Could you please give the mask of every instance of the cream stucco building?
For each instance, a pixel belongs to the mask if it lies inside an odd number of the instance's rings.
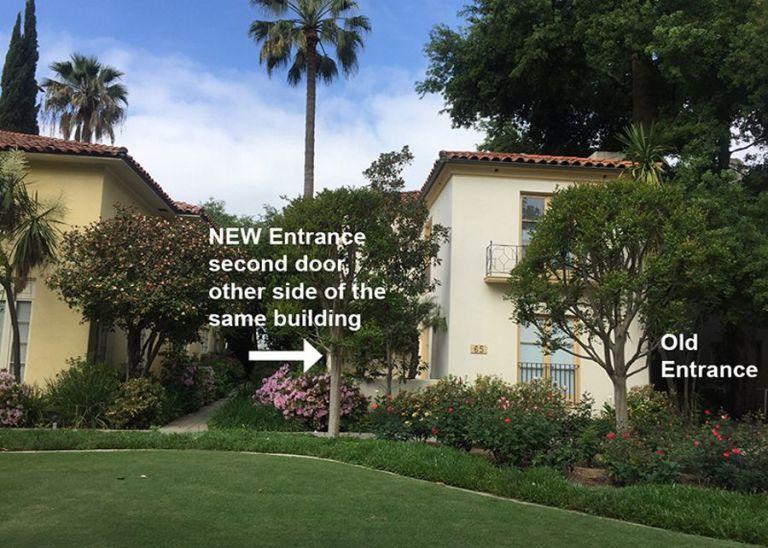
[[[512,323],[512,305],[504,299],[506,279],[530,240],[538,217],[543,214],[550,196],[559,188],[581,181],[608,181],[618,175],[625,164],[620,160],[596,157],[588,158],[466,152],[442,152],[422,191],[422,196],[430,210],[432,223],[450,228],[450,240],[440,251],[441,262],[430,274],[440,282],[433,296],[446,320],[447,329],[433,328],[423,333],[421,344],[422,359],[428,364],[427,375],[434,380],[448,374],[473,379],[478,375],[495,375],[514,382],[543,377],[550,379],[575,400],[586,390],[595,398],[597,406],[612,401],[613,390],[611,381],[600,366],[560,351],[550,356],[541,350],[534,329]],[[629,387],[649,383],[647,370],[630,378]]]
[[[159,185],[123,148],[0,131],[0,150],[18,149],[26,154],[30,169],[26,181],[31,191],[36,192],[42,201],[58,201],[63,207],[60,230],[65,231],[116,215],[116,204],[133,207],[144,214],[161,216],[200,215],[199,208],[172,200]],[[40,383],[65,367],[68,359],[87,356],[117,364],[125,362],[126,348],[124,335],[82,320],[80,313],[71,309],[45,285],[46,272],[35,272],[23,293],[18,296],[18,305],[22,346],[23,380],[28,383]],[[8,369],[11,353],[11,330],[4,295],[0,294],[0,370]],[[216,344],[210,338],[215,335],[206,333],[201,344],[205,346]]]

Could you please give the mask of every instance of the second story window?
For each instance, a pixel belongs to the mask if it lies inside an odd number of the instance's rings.
[[[521,215],[522,222],[521,233],[521,245],[526,246],[530,244],[533,234],[540,219],[544,214],[549,204],[550,196],[529,194],[523,194],[521,197],[522,208]]]

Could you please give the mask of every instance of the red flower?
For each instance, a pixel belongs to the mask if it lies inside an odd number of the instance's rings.
[[[386,409],[387,412],[390,413],[394,412],[394,407],[390,406],[389,405]]]
[[[711,431],[714,437],[718,439],[718,441],[722,441],[722,437],[716,428],[712,428]]]
[[[711,415],[711,411],[709,410],[704,410],[704,414],[708,416]]]
[[[390,401],[394,398],[393,397],[392,394],[388,394],[386,397],[387,400]]]
[[[664,456],[665,454],[664,450],[660,449],[659,449],[655,451],[656,454],[660,456]]]
[[[623,431],[621,435],[624,440],[625,438],[625,440],[630,438],[630,432],[628,431]]]
[[[431,431],[433,436],[435,436],[439,433],[439,429],[436,427],[432,427]]]
[[[371,404],[371,409],[374,410],[376,410],[378,408],[378,404],[374,403]]]
[[[701,443],[697,440],[694,440],[693,443],[695,447],[698,447],[700,444]]]
[[[509,424],[511,421],[512,420],[508,417],[507,417],[505,418],[504,419],[504,423]]]
[[[723,452],[723,457],[725,458],[729,458],[731,454],[731,451],[727,450]]]
[[[454,408],[453,407],[449,407],[447,410],[448,413],[451,414],[454,412]]]
[[[733,448],[731,451],[733,454],[738,455],[742,454],[742,450],[739,448]]]
[[[610,432],[606,434],[606,438],[610,440],[612,440],[616,438],[616,433],[614,432]]]

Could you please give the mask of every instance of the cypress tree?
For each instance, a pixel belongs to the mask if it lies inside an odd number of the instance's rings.
[[[38,86],[35,77],[36,68],[39,57],[34,0],[27,0],[25,9],[24,26],[24,34],[21,33],[21,19],[19,15],[15,24],[6,58],[1,80],[2,90],[0,97],[0,129],[32,134],[39,134],[39,128],[37,119],[39,107],[37,103]]]
[[[10,87],[10,83],[17,71],[16,68],[20,54],[20,50],[22,42],[21,27],[21,14],[19,13],[16,18],[16,22],[13,29],[2,72],[2,77],[0,80],[0,85],[4,91]]]

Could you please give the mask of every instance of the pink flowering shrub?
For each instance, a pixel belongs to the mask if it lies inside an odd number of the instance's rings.
[[[4,371],[0,373],[0,427],[11,427],[22,426],[24,419],[24,409],[25,391],[23,385],[15,381],[14,376]]]
[[[286,420],[297,420],[315,429],[327,428],[330,397],[330,374],[291,376],[290,365],[284,365],[271,376],[263,380],[262,386],[252,395],[254,402],[273,406],[278,409]],[[346,382],[341,383],[341,419],[355,419],[365,412],[367,402],[356,387]]]

